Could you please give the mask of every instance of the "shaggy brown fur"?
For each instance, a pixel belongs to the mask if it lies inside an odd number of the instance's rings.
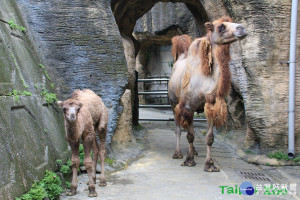
[[[66,194],[71,196],[76,194],[77,184],[77,172],[80,162],[78,152],[79,154],[79,142],[82,138],[84,149],[84,164],[87,170],[89,178],[89,197],[96,197],[97,195],[95,190],[96,174],[96,168],[99,151],[99,147],[97,143],[95,133],[98,132],[100,140],[100,153],[101,169],[100,186],[105,186],[106,182],[104,174],[105,146],[105,142],[108,118],[108,113],[106,108],[100,97],[90,90],[85,89],[84,91],[76,90],[72,93],[71,98],[65,101],[58,101],[57,104],[63,109],[65,122],[66,139],[68,141],[72,151],[72,167],[73,175],[70,192]],[[93,150],[93,159],[91,159],[90,154],[91,147]]]
[[[209,123],[213,123],[213,125],[217,128],[218,128],[227,122],[227,105],[224,99],[217,97],[214,104],[208,103],[205,104],[204,111],[207,119]]]
[[[220,47],[216,48],[215,53],[217,61],[219,65],[220,71],[220,78],[217,91],[217,97],[224,98],[229,94],[231,86],[231,73],[229,67],[229,63],[231,59],[230,54],[229,48],[229,44],[224,44],[226,45],[221,45]]]
[[[181,124],[184,129],[186,129],[192,124],[193,118],[193,112],[189,110],[185,107],[184,103],[180,102],[182,103],[177,104],[177,105],[174,110],[175,114],[176,121],[177,121]]]
[[[221,126],[227,122],[227,105],[224,99],[226,97],[227,97],[230,91],[231,85],[231,73],[229,68],[230,56],[229,48],[229,44],[224,44],[216,48],[214,52],[219,66],[220,72],[220,78],[217,89],[216,94],[214,97],[217,100],[210,99],[206,99],[208,100],[206,104],[205,105],[205,114],[209,122],[213,122],[213,125],[217,127],[217,128]],[[212,102],[214,102],[215,101],[214,105]]]
[[[191,41],[192,41],[190,36],[185,34],[184,35],[178,36],[174,36],[171,41],[172,41],[172,55],[174,59],[174,62],[176,62],[179,56],[179,55],[184,54],[186,58],[186,56],[188,51],[189,46],[191,45]]]
[[[200,47],[200,51],[198,55],[200,55],[201,63],[201,67],[200,65],[203,74],[207,76],[211,75],[212,65],[212,51],[211,42],[207,39],[209,38],[204,38],[201,40]]]

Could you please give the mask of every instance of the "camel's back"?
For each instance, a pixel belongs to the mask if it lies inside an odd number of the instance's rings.
[[[85,108],[89,111],[93,119],[94,123],[97,123],[100,117],[101,113],[106,112],[107,112],[107,110],[104,104],[99,96],[92,91],[88,89],[83,89],[85,90],[76,90],[72,93],[72,97],[71,98],[75,99],[81,102]]]

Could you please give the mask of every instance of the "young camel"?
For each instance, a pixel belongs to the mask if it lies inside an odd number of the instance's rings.
[[[105,171],[104,164],[105,166],[105,144],[108,119],[108,114],[107,109],[99,96],[96,95],[93,91],[86,89],[82,90],[76,90],[72,93],[71,98],[65,101],[58,101],[57,104],[63,109],[65,126],[66,138],[72,150],[72,170],[73,174],[70,192],[66,195],[72,196],[76,194],[77,186],[77,170],[80,164],[79,153],[79,142],[82,138],[84,149],[84,165],[88,173],[89,181],[89,197],[96,197],[97,195],[95,190],[97,161],[99,153],[100,153],[101,169],[100,186],[106,186]],[[100,152],[96,138],[96,132],[98,132],[100,140]],[[90,155],[91,147],[93,151],[93,160]]]
[[[195,132],[194,134],[193,122],[194,112],[205,112],[208,122],[208,129],[206,137],[207,142],[207,153],[205,163],[204,170],[210,172],[216,172],[220,170],[215,166],[211,156],[211,147],[214,141],[213,126],[218,127],[227,122],[227,106],[224,99],[228,96],[230,90],[231,80],[231,75],[229,67],[230,57],[229,47],[231,43],[244,38],[247,34],[242,25],[233,23],[231,17],[223,17],[211,23],[208,21],[205,25],[208,31],[206,37],[195,39],[191,44],[191,39],[188,35],[176,36],[172,38],[172,54],[175,61],[169,83],[168,91],[171,104],[173,109],[176,127],[177,145],[173,158],[178,159],[183,158],[180,148],[180,139],[181,135],[180,126],[188,131],[187,138],[189,144],[189,148],[186,159],[181,166],[195,166],[194,157],[197,153],[193,145]]]

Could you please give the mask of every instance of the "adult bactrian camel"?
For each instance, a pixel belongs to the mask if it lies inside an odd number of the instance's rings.
[[[172,38],[172,54],[175,61],[169,83],[168,94],[169,92],[169,99],[173,109],[176,126],[177,146],[173,158],[176,159],[183,158],[180,148],[180,139],[181,135],[180,126],[188,131],[187,138],[189,144],[189,148],[186,159],[181,166],[195,166],[194,157],[197,153],[193,145],[195,132],[194,134],[193,122],[194,112],[205,112],[208,122],[208,130],[206,135],[207,145],[207,153],[205,163],[204,170],[210,172],[215,172],[220,170],[214,164],[211,155],[211,147],[214,141],[213,126],[218,127],[224,124],[227,120],[227,106],[224,100],[229,93],[231,84],[231,75],[229,67],[230,57],[229,47],[231,43],[244,38],[247,34],[242,25],[234,23],[230,17],[223,17],[211,23],[209,22],[205,23],[208,32],[206,36],[201,38],[195,39],[191,44],[191,39],[188,35],[176,36]]]

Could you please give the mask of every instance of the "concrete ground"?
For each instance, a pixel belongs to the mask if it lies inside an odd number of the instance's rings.
[[[285,199],[289,200],[294,199],[300,199],[300,166],[295,166],[277,167],[254,165],[241,160],[229,146],[215,139],[212,150],[212,155],[215,162],[220,169],[220,172],[209,173],[203,171],[204,162],[206,154],[205,137],[200,130],[205,129],[204,124],[195,128],[197,134],[194,143],[199,155],[195,157],[196,166],[192,167],[181,167],[183,159],[175,160],[171,158],[175,149],[176,139],[175,141],[174,126],[164,123],[152,122],[154,123],[142,123],[146,129],[144,137],[147,142],[147,148],[143,153],[143,157],[131,163],[126,169],[110,174],[107,178],[107,186],[103,188],[97,185],[96,190],[99,196],[93,199],[113,200],[130,199],[157,200],[161,199],[184,200],[222,200],[250,199],[261,200],[270,199],[274,200]],[[62,195],[60,200],[81,200],[88,199],[88,189],[86,183],[88,179],[86,174],[82,174],[79,178],[78,194],[72,197]],[[247,181],[258,187],[260,194],[255,194],[250,196],[235,194],[228,194],[231,190],[226,188],[232,187],[233,191],[245,181]],[[286,185],[288,194],[284,195],[277,195],[269,192],[263,188],[270,185],[278,186],[282,190]],[[181,141],[182,153],[186,154],[188,145],[185,132],[183,132]],[[150,113],[157,117],[166,117],[167,113],[156,113],[152,110],[145,110],[145,117],[150,117]],[[225,186],[222,194],[221,186]]]

